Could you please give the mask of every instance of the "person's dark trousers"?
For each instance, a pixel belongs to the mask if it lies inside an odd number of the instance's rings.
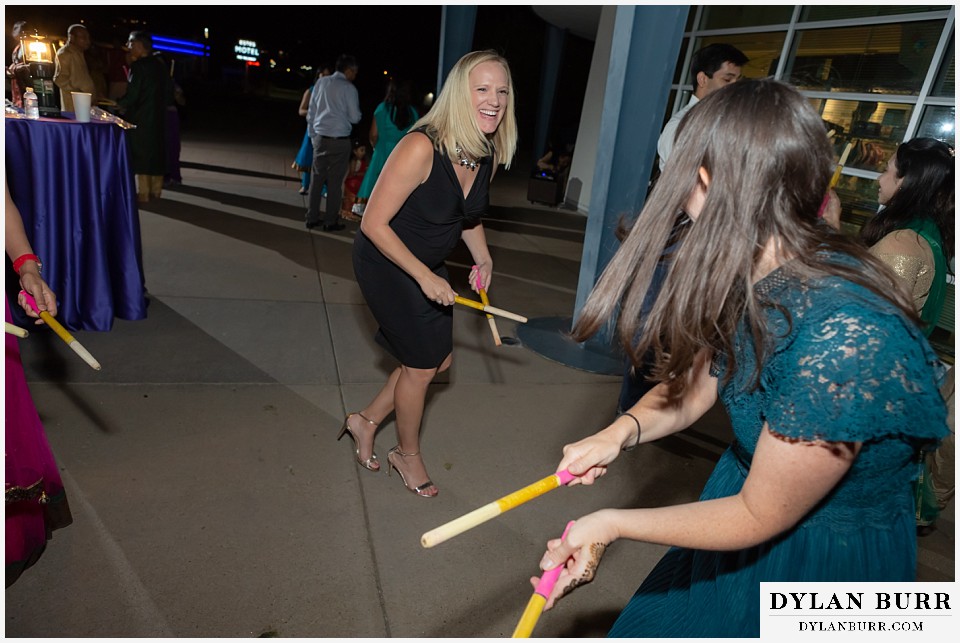
[[[314,151],[308,209],[305,220],[308,225],[318,225],[320,217],[319,209],[323,185],[327,186],[326,206],[323,225],[332,226],[338,224],[342,197],[343,183],[348,171],[352,147],[349,137],[339,138],[321,137],[313,141]]]

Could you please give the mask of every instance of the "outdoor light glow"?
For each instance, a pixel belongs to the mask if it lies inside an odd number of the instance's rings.
[[[153,48],[157,50],[188,54],[196,56],[207,56],[210,54],[199,50],[161,44],[154,44]]]
[[[954,126],[953,123],[947,122],[946,122],[941,125],[941,132],[946,133],[952,132],[954,130]]]
[[[154,48],[161,51],[165,51],[188,54],[198,56],[209,56],[209,47],[201,43],[162,36],[154,35],[152,38],[154,44]]]
[[[152,39],[154,43],[173,45],[190,48],[194,48],[202,51],[206,46],[200,43],[159,36],[153,36]]]
[[[207,39],[209,38],[209,30],[208,28],[204,28],[204,38]]]
[[[51,62],[47,56],[47,46],[45,43],[37,41],[28,42],[28,60],[43,62]]]
[[[238,44],[233,47],[236,55],[236,59],[251,62],[255,62],[259,56],[260,52],[255,41],[240,39],[242,40],[238,40]]]

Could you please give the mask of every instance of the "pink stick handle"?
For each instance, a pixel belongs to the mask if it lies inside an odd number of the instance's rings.
[[[473,270],[477,270],[476,277],[476,285],[478,289],[484,289],[484,284],[483,286],[482,278],[477,265],[473,265],[472,268]]]
[[[564,470],[558,472],[555,474],[559,480],[561,485],[565,485],[574,480],[577,476],[569,472],[569,470]]]
[[[537,586],[534,591],[545,598],[548,598],[553,588],[557,581],[560,574],[565,565],[559,565],[554,568],[543,573]],[[564,539],[575,521],[570,521],[567,525],[560,539]]]
[[[23,295],[26,302],[35,312],[39,313],[38,306],[33,296],[25,290],[21,290],[19,293]]]

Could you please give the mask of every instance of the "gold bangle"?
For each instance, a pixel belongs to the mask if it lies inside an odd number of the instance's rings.
[[[626,416],[629,417],[636,423],[637,427],[637,439],[636,443],[630,446],[626,447],[622,447],[622,451],[630,451],[634,449],[638,446],[640,442],[641,432],[641,426],[639,420],[632,414],[628,412],[624,412],[619,416],[622,417]]]

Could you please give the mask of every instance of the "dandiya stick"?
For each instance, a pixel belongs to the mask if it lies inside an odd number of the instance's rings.
[[[487,320],[496,346],[501,346],[502,344],[494,316],[490,313],[486,313]],[[479,295],[484,306],[489,306],[489,300],[484,288],[479,288]]]
[[[463,305],[488,313],[523,323],[528,322],[527,318],[508,311],[504,310],[465,298],[460,296],[455,296],[455,303]]]
[[[557,565],[556,567],[543,573],[513,633],[512,638],[526,638],[530,637],[551,592],[556,583],[564,565]],[[569,521],[562,535],[561,540],[566,537],[571,527],[575,521]]]
[[[5,333],[14,335],[21,338],[25,338],[28,337],[29,333],[27,330],[15,325],[5,321]]]
[[[487,312],[486,315],[496,347],[497,346],[501,346],[502,344],[497,326],[493,315]],[[477,272],[477,286],[481,300],[484,306],[489,306],[489,300],[487,295],[479,272]],[[476,269],[478,268],[475,264],[472,269]]]
[[[572,481],[576,476],[565,470],[546,477],[536,482],[436,528],[423,534],[421,538],[421,545],[425,548],[430,548],[483,523],[524,503]]]
[[[840,158],[837,166],[830,182],[829,188],[831,189],[835,188],[838,183],[841,176],[842,170],[848,158],[853,146],[853,143],[848,142]]]
[[[19,292],[25,296],[26,301],[34,311],[38,313],[40,317],[68,346],[90,366],[96,370],[101,370],[101,366],[97,360],[57,321],[48,312],[39,310],[35,300],[30,294],[23,290]]]

